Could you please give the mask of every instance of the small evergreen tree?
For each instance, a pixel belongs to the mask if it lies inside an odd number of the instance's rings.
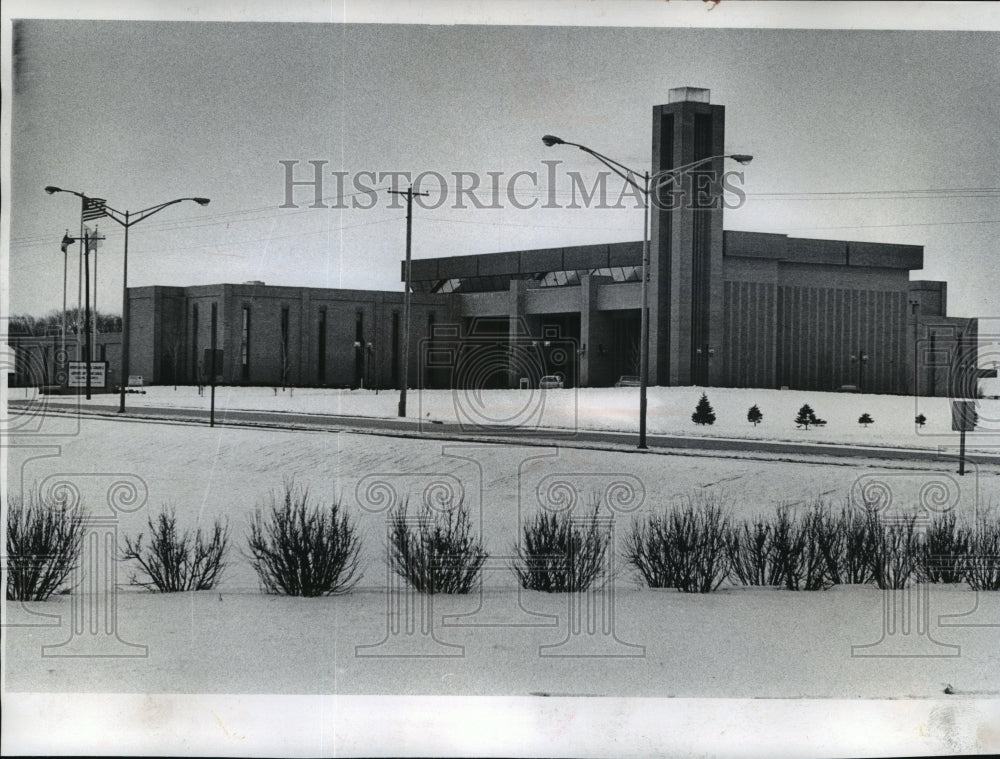
[[[755,427],[762,421],[763,417],[762,413],[756,404],[749,409],[747,416],[748,421],[752,423]]]
[[[869,413],[865,412],[858,418],[858,423],[863,425],[866,429],[869,424],[874,423],[874,419],[870,415]]]
[[[926,417],[922,414],[918,414],[915,418],[915,424],[920,427],[923,427],[926,423]]]
[[[696,407],[695,411],[692,415],[692,421],[700,425],[710,425],[714,423],[716,417],[705,393],[703,393]]]
[[[808,429],[810,424],[814,423],[816,419],[814,411],[808,404],[804,404],[800,409],[795,420],[796,425],[804,427]]]

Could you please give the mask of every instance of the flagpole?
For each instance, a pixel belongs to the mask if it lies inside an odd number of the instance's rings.
[[[82,203],[79,237],[78,260],[78,303],[76,319],[77,327],[75,332],[77,345],[76,356],[78,361],[84,358],[82,352],[83,348],[81,340],[84,335],[80,328],[80,324],[81,312],[83,304],[83,265],[84,227],[83,213],[86,208],[86,200],[84,199]]]
[[[62,326],[61,343],[61,352],[63,368],[63,373],[67,378],[68,385],[68,362],[66,352],[66,320],[67,298],[68,253],[68,249],[63,248],[64,258],[64,282],[63,293],[62,316],[61,322]]]
[[[91,334],[90,323],[90,294],[89,271],[89,233],[84,226],[84,266],[86,282],[85,284],[86,294],[86,307],[84,319],[85,350],[86,390],[86,398],[89,402],[91,398],[91,375],[92,345],[90,339]]]
[[[91,345],[91,361],[95,360],[96,356],[96,336],[98,332],[98,312],[97,301],[98,287],[97,272],[98,268],[97,253],[97,246],[95,241],[93,251],[93,258],[94,264],[93,277],[93,311]],[[98,227],[95,224],[94,235],[95,240],[99,233]]]
[[[128,314],[129,310],[127,276],[128,233],[131,226],[144,220],[164,209],[175,204],[190,200],[202,206],[209,205],[210,199],[202,197],[191,197],[179,198],[147,208],[132,214],[127,211],[123,213],[107,206],[105,199],[89,197],[78,192],[49,185],[44,188],[46,193],[51,194],[65,192],[79,196],[83,202],[83,210],[81,214],[81,242],[83,237],[83,222],[85,218],[91,220],[107,216],[125,229],[123,264],[123,301],[122,326],[121,374],[119,378],[120,396],[120,413],[125,412],[125,386],[128,376],[129,352],[128,327]],[[88,284],[88,312],[89,310],[89,282]],[[96,257],[95,259],[95,281],[96,279]],[[89,276],[89,264],[87,270]]]

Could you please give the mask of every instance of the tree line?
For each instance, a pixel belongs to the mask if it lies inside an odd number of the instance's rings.
[[[43,337],[47,335],[59,334],[63,321],[62,310],[55,309],[40,317],[29,314],[17,314],[10,317],[9,334],[16,335]],[[122,319],[120,314],[96,312],[91,311],[91,318],[98,332],[105,333],[122,332]],[[67,335],[83,334],[85,309],[79,308],[66,309],[65,318]]]

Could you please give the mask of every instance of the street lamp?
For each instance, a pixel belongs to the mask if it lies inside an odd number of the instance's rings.
[[[646,433],[649,342],[648,292],[650,198],[651,194],[650,181],[656,181],[655,189],[659,188],[663,177],[676,178],[700,166],[720,158],[730,158],[741,164],[749,164],[754,156],[745,154],[724,154],[710,156],[675,168],[662,170],[651,174],[647,171],[640,174],[620,163],[581,144],[566,141],[549,133],[541,138],[545,146],[564,145],[574,146],[596,158],[636,189],[642,193],[644,204],[644,217],[642,271],[641,277],[640,378],[639,438],[638,449],[647,450]],[[643,184],[638,184],[633,177],[642,176]]]
[[[129,228],[169,206],[186,201],[192,201],[202,206],[207,206],[210,202],[209,198],[197,197],[186,197],[172,200],[132,213],[128,211],[121,212],[109,207],[101,201],[100,206],[103,215],[113,220],[124,228],[123,284],[122,295],[122,346],[120,375],[120,398],[119,413],[125,413],[125,388],[128,375],[129,350],[128,329],[127,271]],[[45,191],[50,194],[64,192],[78,196],[83,200],[86,208],[87,201],[95,200],[77,191],[63,189],[53,186],[46,186]]]
[[[91,399],[92,338],[90,327],[90,305],[89,254],[97,239],[105,239],[91,236],[89,231],[85,227],[84,235],[79,238],[72,238],[67,231],[61,243],[61,249],[64,254],[64,260],[70,245],[76,242],[83,242],[84,267],[85,283],[85,307],[83,324],[85,343],[84,353],[85,359],[85,391],[87,401]]]

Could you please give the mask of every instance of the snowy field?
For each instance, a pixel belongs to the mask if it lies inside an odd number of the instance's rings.
[[[967,694],[1000,694],[998,627],[940,627],[938,616],[975,611],[967,620],[1000,622],[1000,594],[978,594],[960,587],[926,587],[932,625],[916,641],[932,653],[961,651],[961,656],[924,660],[852,657],[852,647],[878,642],[886,623],[882,593],[866,586],[812,593],[726,587],[708,597],[645,589],[620,563],[613,605],[604,595],[582,597],[613,612],[616,639],[596,629],[575,638],[576,644],[608,647],[613,658],[545,657],[540,648],[566,640],[571,621],[587,614],[565,597],[520,592],[506,564],[521,522],[545,506],[585,507],[591,496],[609,495],[619,543],[631,520],[697,491],[722,494],[736,518],[770,512],[779,501],[802,506],[821,496],[838,505],[859,488],[882,488],[901,509],[952,506],[967,516],[1000,503],[1000,472],[981,472],[960,479],[947,468],[886,468],[875,462],[816,464],[436,442],[339,433],[294,432],[84,419],[79,435],[65,440],[55,456],[36,449],[9,449],[8,472],[11,488],[37,486],[48,493],[70,482],[91,514],[114,514],[118,536],[144,531],[146,518],[167,503],[176,508],[180,526],[208,526],[216,518],[228,519],[233,535],[228,567],[217,592],[157,596],[128,586],[129,566],[118,567],[118,631],[121,639],[150,647],[147,659],[77,660],[39,657],[40,647],[66,641],[68,627],[27,627],[36,611],[68,616],[70,596],[59,596],[44,604],[7,605],[6,688],[16,691],[225,692],[768,697],[935,697],[949,684]],[[248,516],[289,477],[321,499],[338,498],[357,520],[364,539],[363,575],[357,591],[345,597],[307,600],[263,596],[244,554]],[[408,595],[387,579],[384,536],[387,509],[408,499],[413,506],[448,493],[464,498],[494,560],[488,565],[482,597],[437,597],[429,610],[422,596]],[[407,600],[401,623],[418,625],[422,608],[433,630],[429,645],[458,657],[407,659],[359,655],[356,646],[371,646],[386,637],[389,597]],[[136,499],[123,498],[117,482],[133,489]],[[109,512],[109,498],[123,509]]]
[[[15,744],[41,752],[176,750],[242,754],[249,745],[275,753],[409,754],[530,753],[593,755],[690,755],[714,747],[720,754],[747,755],[741,735],[789,755],[936,753],[980,750],[995,738],[982,730],[1000,711],[1000,594],[974,592],[962,586],[920,586],[889,596],[872,587],[841,587],[811,593],[726,586],[711,595],[645,589],[619,560],[613,594],[566,596],[519,591],[505,564],[522,520],[546,505],[582,506],[596,494],[612,498],[618,547],[631,520],[699,491],[725,496],[735,518],[769,512],[778,501],[802,506],[821,496],[837,504],[862,489],[890,494],[895,508],[952,506],[966,516],[1000,505],[1000,472],[978,470],[960,479],[947,462],[922,467],[860,459],[807,463],[540,447],[481,445],[327,432],[300,432],[85,418],[34,448],[7,448],[7,480],[12,491],[37,486],[47,492],[69,486],[90,513],[110,516],[116,536],[135,535],[163,504],[173,505],[181,527],[207,526],[220,517],[231,526],[230,562],[217,591],[158,595],[129,586],[130,566],[117,566],[117,592],[61,594],[44,603],[4,605],[4,725],[47,724],[55,713],[72,731],[8,732]],[[326,502],[337,497],[356,519],[363,535],[363,575],[356,591],[337,598],[301,599],[262,595],[244,554],[248,517],[288,477]],[[430,598],[406,592],[386,573],[384,533],[387,509],[408,499],[413,506],[447,493],[464,498],[491,554],[481,594]],[[394,413],[394,397],[343,393],[386,416]],[[104,657],[64,658],[58,650],[71,643],[93,644]],[[160,402],[175,391],[162,388],[129,401]],[[726,394],[712,393],[721,424]],[[310,394],[300,391],[281,403],[306,401]],[[102,617],[108,598],[115,600],[114,614]],[[442,417],[450,401],[436,398]],[[794,724],[813,726],[805,735]]]
[[[957,446],[957,434],[951,431],[951,399],[921,397],[782,390],[678,387],[651,387],[648,391],[648,433],[801,442],[890,446],[932,449]],[[483,391],[411,390],[408,394],[408,416],[415,419],[462,423],[469,426],[498,424],[561,429],[636,431],[638,426],[638,388],[584,388],[556,390],[491,390]],[[390,418],[397,416],[398,391],[219,387],[216,391],[216,412],[222,415],[227,409],[277,411]],[[151,406],[209,409],[209,389],[200,397],[195,386],[149,386],[145,394],[131,393],[125,397],[129,409]],[[968,449],[1000,449],[1000,399],[977,400],[978,429],[968,437]],[[712,426],[695,425],[690,418],[703,391],[707,393],[717,419]],[[799,429],[794,421],[802,404],[809,404],[826,425],[818,428]],[[117,396],[97,395],[82,404],[117,406]],[[747,411],[757,404],[764,420],[756,426],[747,421]],[[865,428],[857,420],[867,412],[875,422]],[[926,424],[919,428],[914,421],[917,414],[926,417]],[[13,390],[10,398],[19,400],[26,391]]]

